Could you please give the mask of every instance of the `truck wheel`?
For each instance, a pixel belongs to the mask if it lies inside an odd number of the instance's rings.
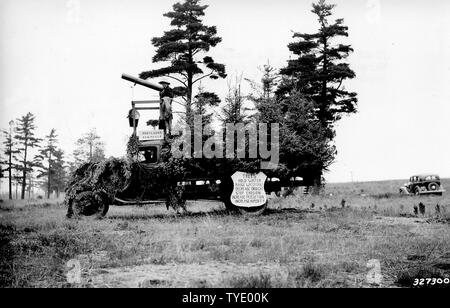
[[[100,219],[104,218],[106,215],[109,209],[109,205],[107,204],[103,204],[99,209],[96,215],[97,218]]]
[[[107,213],[109,209],[109,204],[112,202],[109,197],[107,193],[103,190],[95,192],[95,199],[97,202],[98,207],[97,210],[96,214],[96,218],[101,219],[106,216]]]
[[[233,188],[233,183],[231,179],[231,177],[223,179],[221,179],[221,182],[219,186],[219,193],[221,201],[223,202],[226,209],[231,212],[235,212],[238,210],[236,206],[231,202],[231,195]]]
[[[102,190],[97,191],[84,191],[78,194],[74,199],[69,201],[69,207],[67,215],[68,217],[77,216],[96,216],[97,218],[101,218],[105,216],[108,211],[111,201],[106,192]]]
[[[239,209],[234,205],[233,205],[229,198],[227,199],[222,199],[222,201],[224,204],[226,209],[231,212],[235,212]]]

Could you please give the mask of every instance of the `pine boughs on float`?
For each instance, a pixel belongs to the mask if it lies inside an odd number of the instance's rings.
[[[111,158],[97,163],[86,163],[80,166],[72,175],[66,189],[66,193],[65,202],[68,207],[67,217],[84,215],[87,216],[97,215],[101,217],[105,215],[109,206],[114,203],[115,198],[119,197],[123,199],[133,200],[137,202],[141,200],[166,200],[167,206],[175,209],[184,208],[184,201],[182,198],[182,194],[177,187],[178,180],[183,178],[183,174],[185,171],[185,160],[171,158],[164,162],[151,166],[135,161],[128,159]]]
[[[85,163],[75,170],[71,177],[66,189],[65,203],[68,207],[67,217],[82,215],[90,216],[90,215],[106,213],[105,208],[111,204],[117,191],[125,189],[129,184],[131,177],[131,167],[126,161],[121,159],[112,158],[96,163]]]
[[[132,135],[127,143],[127,157],[131,160],[136,160],[138,159],[139,151],[139,138],[136,136]]]
[[[202,159],[186,158],[173,158],[170,152],[170,144],[164,144],[161,155],[161,162],[151,165],[139,162],[138,153],[137,138],[130,138],[127,148],[127,158],[110,158],[100,162],[83,164],[73,173],[66,189],[66,197],[65,201],[68,207],[67,217],[84,215],[89,216],[96,215],[101,218],[106,214],[109,206],[117,200],[121,200],[139,204],[148,201],[165,201],[168,208],[172,208],[177,211],[181,209],[186,210],[185,205],[184,187],[179,185],[180,182],[191,179],[208,179],[212,183],[220,180],[218,187],[212,187],[220,192],[218,193],[228,209],[233,210],[234,206],[229,202],[229,197],[233,189],[231,178],[232,174],[237,171],[256,173],[260,171],[260,160],[229,159],[225,158]],[[280,168],[274,171],[265,170],[266,175],[286,177],[284,169]]]

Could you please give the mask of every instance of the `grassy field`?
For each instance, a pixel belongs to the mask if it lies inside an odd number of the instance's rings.
[[[66,209],[61,200],[17,201],[5,201],[0,204],[0,287],[231,287],[236,288],[255,287],[411,287],[415,278],[439,278],[450,277],[450,191],[441,197],[400,197],[397,193],[401,180],[388,182],[329,184],[322,196],[290,196],[286,198],[270,198],[267,214],[256,216],[230,215],[220,203],[190,202],[188,214],[177,215],[163,206],[123,207],[112,206],[105,219],[99,220],[88,218],[69,220],[65,218]],[[379,260],[381,278],[378,284],[366,277],[378,264]],[[413,207],[421,202],[425,205],[425,214],[414,215]],[[450,187],[450,181],[446,180],[443,187]],[[79,272],[81,280],[73,280]]]

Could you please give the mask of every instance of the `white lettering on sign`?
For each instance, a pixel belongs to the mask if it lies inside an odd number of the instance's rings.
[[[139,140],[143,141],[144,140],[159,140],[164,139],[164,134],[163,130],[157,129],[153,130],[142,130],[138,131],[138,134]]]
[[[264,189],[264,185],[267,177],[262,171],[257,174],[252,174],[238,171],[233,174],[232,178],[234,186],[233,191],[231,195],[231,202],[235,205],[241,207],[258,207],[264,205],[267,201],[267,196]]]

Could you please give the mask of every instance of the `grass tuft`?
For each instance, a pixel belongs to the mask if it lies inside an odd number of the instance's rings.
[[[267,288],[272,288],[271,278],[270,274],[260,272],[256,274],[244,274],[236,276],[233,276],[225,281],[225,285],[231,288],[244,288],[248,289]]]

